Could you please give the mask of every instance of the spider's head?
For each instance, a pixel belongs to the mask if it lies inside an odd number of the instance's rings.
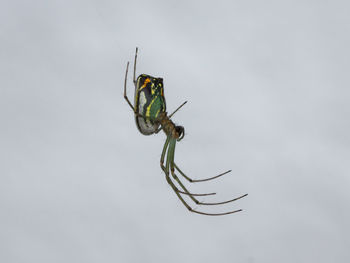
[[[177,141],[181,141],[179,140],[183,139],[184,135],[185,135],[185,131],[183,126],[175,126],[175,129],[178,136],[177,137]]]

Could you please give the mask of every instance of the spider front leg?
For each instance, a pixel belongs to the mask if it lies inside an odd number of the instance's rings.
[[[192,183],[198,182],[202,182],[212,180],[220,177],[232,171],[233,170],[229,170],[225,172],[215,176],[209,178],[201,179],[196,179],[198,180],[192,179],[183,173],[179,167],[174,163],[174,166],[177,171],[187,180]]]
[[[194,202],[199,205],[219,205],[229,203],[240,199],[248,195],[246,194],[243,195],[229,200],[220,202],[216,202],[212,203],[212,202],[209,203],[205,202],[201,202],[199,201],[194,197],[190,195],[189,195],[193,202]],[[171,172],[172,176],[177,182],[183,190],[187,193],[189,193],[187,189],[180,180],[175,173],[175,166],[176,166],[174,162],[175,147],[175,143],[173,152],[174,151],[170,165]],[[217,176],[207,179],[203,179],[205,180],[208,180],[213,179],[219,177]],[[223,175],[223,174],[219,175],[219,176]],[[179,169],[176,170],[180,171]],[[226,173],[228,172],[223,173],[225,174]],[[184,175],[183,172],[182,174]]]
[[[166,174],[168,183],[169,183],[169,179],[172,187],[174,187],[176,192],[183,194],[195,196],[203,196],[214,195],[217,193],[211,193],[197,194],[186,192],[181,191],[173,184],[171,180],[170,181],[169,173],[168,156],[167,157],[167,168],[164,164],[165,155],[169,147],[168,148],[170,140],[171,142],[171,138],[172,137],[168,136],[165,143],[163,147],[162,153],[160,161],[160,165],[165,174]]]
[[[229,203],[240,199],[248,195],[249,194],[245,194],[238,197],[234,198],[230,200],[219,202],[201,202],[193,196],[192,196],[189,194],[190,197],[193,201],[194,202],[199,205],[219,205]],[[175,173],[174,165],[172,168],[171,166],[171,173],[173,177],[184,191],[187,193],[188,193],[188,191],[187,189],[182,183]]]
[[[160,165],[163,171],[166,173],[166,167],[164,165],[164,161],[166,152],[171,138],[172,137],[168,136],[167,137],[166,141],[163,147],[162,153],[160,161]]]
[[[169,142],[169,146],[168,147],[166,164],[165,168],[165,172],[167,181],[170,185],[180,200],[189,211],[200,214],[204,215],[213,216],[225,215],[235,213],[243,210],[240,210],[242,209],[221,213],[207,213],[195,210],[186,202],[180,194],[181,192],[177,190],[177,188],[174,184],[170,178],[169,173],[169,167],[174,178],[179,184],[186,194],[190,196],[190,197],[195,203],[200,204],[208,204],[206,203],[202,203],[195,199],[192,194],[188,192],[188,191],[174,173],[174,157],[175,151],[176,139],[171,138]],[[232,200],[224,202],[231,202],[234,200]],[[212,203],[210,204],[214,204],[216,203]]]
[[[169,175],[169,166],[171,158],[171,156],[174,144],[176,141],[168,136],[169,141],[167,142],[171,141],[169,148],[167,150],[167,155],[166,166],[163,165],[165,174],[166,175],[166,179],[168,183],[172,188],[175,193],[180,200],[189,211],[194,211],[186,202],[179,193],[179,191],[172,181]],[[163,158],[164,161],[164,156],[162,156]]]

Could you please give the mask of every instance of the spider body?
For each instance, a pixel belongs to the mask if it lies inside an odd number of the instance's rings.
[[[124,97],[134,113],[137,127],[140,132],[145,135],[150,135],[163,130],[167,137],[161,154],[160,165],[166,177],[166,180],[180,200],[189,211],[199,214],[213,216],[225,215],[235,213],[241,211],[241,209],[218,213],[210,213],[198,211],[193,209],[184,198],[183,195],[188,196],[196,205],[205,205],[209,206],[216,205],[220,205],[232,202],[244,197],[248,194],[245,194],[233,199],[221,202],[201,202],[194,196],[203,196],[214,195],[215,193],[194,194],[188,191],[186,187],[181,181],[176,174],[177,172],[191,183],[209,181],[217,178],[232,171],[230,170],[209,178],[196,180],[192,179],[186,175],[182,171],[175,163],[175,150],[176,142],[181,140],[185,134],[184,127],[180,126],[174,124],[171,118],[186,102],[179,106],[172,114],[168,115],[166,111],[166,105],[164,93],[163,79],[150,76],[151,75],[142,74],[135,80],[137,53],[138,49],[136,47],[134,66],[133,81],[135,86],[134,107],[130,102],[126,94],[127,78],[129,63],[128,61],[124,83]],[[176,181],[177,185],[172,181]]]
[[[150,135],[156,132],[160,125],[159,118],[160,114],[166,112],[166,104],[164,95],[163,80],[162,78],[156,78],[145,74],[141,74],[137,79],[136,84],[134,106],[135,104],[135,109],[138,115],[135,115],[136,124],[138,129],[142,134],[146,135]]]
[[[167,115],[166,112],[159,114],[158,121],[159,121],[161,125],[161,129],[163,130],[165,134],[169,136],[173,139],[180,140],[184,137],[184,127],[175,125]]]

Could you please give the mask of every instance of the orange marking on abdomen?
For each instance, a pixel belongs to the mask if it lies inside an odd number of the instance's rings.
[[[146,78],[143,84],[140,89],[140,90],[146,87],[146,85],[151,81],[148,77],[147,80]]]

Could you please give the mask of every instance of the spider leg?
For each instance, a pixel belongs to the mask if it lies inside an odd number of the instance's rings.
[[[175,173],[174,170],[173,166],[171,169],[171,173],[173,177],[184,191],[185,191],[194,202],[199,205],[219,205],[229,203],[240,199],[248,195],[249,194],[245,194],[235,198],[228,200],[220,202],[202,202],[197,199],[190,194],[187,189],[182,183]]]
[[[136,110],[131,103],[128,98],[126,92],[127,82],[127,78],[128,72],[129,62],[127,62],[127,66],[126,71],[124,85],[124,98],[127,102],[133,111],[135,115],[135,116],[140,117],[146,118],[144,117],[147,117],[143,115],[136,112]]]
[[[137,114],[135,109],[129,100],[126,93],[127,79],[129,64],[129,62],[127,62],[127,66],[125,75],[124,88],[124,97],[127,102],[132,109],[135,114]],[[136,66],[137,58],[138,48],[136,47],[134,62],[133,80],[133,82],[136,88]]]
[[[137,59],[138,47],[136,47],[135,56],[134,61],[134,65],[133,80],[135,86],[136,84],[136,65]]]
[[[126,93],[127,81],[128,70],[129,66],[129,62],[127,62],[126,72],[125,74],[124,89],[124,98],[127,102],[133,111],[135,114],[136,112],[133,106],[129,100]]]
[[[187,180],[192,183],[198,182],[202,182],[212,180],[220,177],[232,171],[233,170],[229,170],[225,172],[215,176],[209,178],[194,180],[196,179],[192,179],[184,174],[178,166],[174,163],[174,166],[177,171]]]
[[[169,136],[168,135],[165,143],[166,144],[164,144],[162,152],[160,161],[160,165],[163,171],[166,173],[166,167],[164,165],[164,161],[166,152],[168,148],[171,137]]]
[[[217,216],[230,214],[242,211],[241,209],[231,211],[222,213],[207,213],[195,210],[189,205],[187,203],[182,197],[174,184],[170,178],[169,173],[169,167],[172,171],[174,169],[173,167],[174,153],[175,149],[176,141],[175,139],[171,139],[167,154],[167,157],[165,171],[167,181],[170,185],[180,200],[189,211],[192,212],[204,215],[213,216]],[[175,179],[190,197],[192,200],[196,200],[188,191],[183,185],[180,180],[176,179],[178,177],[174,177]],[[201,203],[197,201],[196,203],[200,204],[204,204],[206,203]],[[172,174],[174,176],[173,171]]]
[[[168,116],[169,118],[169,119],[183,106],[188,102],[186,101],[180,105],[175,111]]]
[[[180,180],[175,173],[174,165],[175,167],[174,159],[174,155],[172,161],[170,164],[170,168],[172,176],[184,191],[188,193],[190,197],[193,201],[194,202],[199,205],[219,205],[229,203],[240,199],[246,196],[247,196],[247,194],[228,200],[220,202],[208,202],[210,203],[205,202],[201,202],[194,197],[190,195],[187,189]],[[175,143],[174,146],[174,152],[173,156],[175,153]]]
[[[167,151],[171,138],[172,137],[168,136],[165,143],[163,147],[162,153],[160,161],[160,165],[165,174],[167,174],[167,172],[169,169],[164,166],[164,163],[165,155]],[[217,193],[211,193],[197,194],[189,193],[188,191],[186,192],[181,191],[175,187],[177,192],[187,195],[198,196],[203,196],[214,195]]]

